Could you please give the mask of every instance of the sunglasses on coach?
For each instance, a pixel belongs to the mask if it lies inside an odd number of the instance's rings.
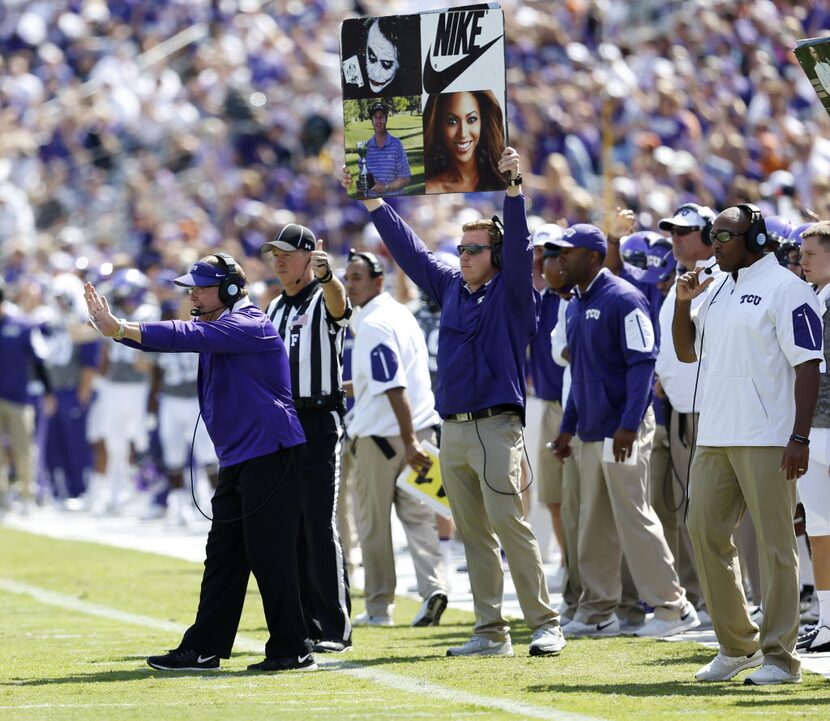
[[[701,228],[696,226],[688,227],[672,226],[670,230],[670,234],[675,236],[682,237],[686,236],[694,232],[701,230]]]
[[[458,256],[462,256],[465,252],[471,255],[477,255],[486,249],[490,249],[492,245],[486,244],[459,244],[457,247]]]
[[[713,244],[716,241],[722,244],[729,242],[732,238],[745,236],[746,232],[735,232],[724,229],[715,231],[714,229],[710,234],[710,238]]]

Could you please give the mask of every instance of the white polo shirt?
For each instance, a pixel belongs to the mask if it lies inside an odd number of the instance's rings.
[[[672,332],[672,323],[675,311],[676,293],[676,286],[672,285],[659,312],[660,344],[656,360],[655,371],[672,406],[678,413],[689,413],[700,410],[704,386],[702,374],[698,374],[698,363],[683,363],[678,359],[674,346]],[[712,267],[714,282],[707,287],[706,291],[692,301],[691,309],[694,314],[715,287],[721,282],[723,275],[717,266]],[[696,267],[709,267],[712,263],[711,259],[697,261]],[[697,391],[695,394],[695,382],[697,378]],[[708,276],[700,274],[704,281]]]
[[[418,431],[440,423],[440,418],[435,410],[429,370],[429,357],[423,333],[412,313],[403,305],[384,292],[356,310],[351,319],[354,342],[352,352],[352,378],[355,403],[346,420],[349,437],[356,438],[375,435],[385,437],[400,436],[400,426],[385,392],[391,389],[401,387],[406,389],[412,416],[413,430]]]
[[[697,443],[701,446],[786,446],[793,429],[795,412],[793,367],[807,361],[823,359],[823,334],[818,301],[810,286],[778,263],[773,254],[769,254],[749,267],[738,270],[737,282],[733,274],[725,274],[713,284],[712,290],[693,316],[698,336],[703,335],[702,374],[705,378]]]

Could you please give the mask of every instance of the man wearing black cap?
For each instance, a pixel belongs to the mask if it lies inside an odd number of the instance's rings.
[[[284,288],[283,294],[270,303],[266,312],[287,347],[294,403],[308,442],[300,472],[301,529],[298,549],[304,614],[311,634],[316,639],[314,650],[320,652],[341,652],[351,647],[350,594],[342,548],[335,521],[335,504],[338,493],[340,446],[342,436],[341,415],[343,410],[342,365],[344,334],[351,312],[342,283],[333,274],[322,241],[317,239],[309,228],[293,223],[285,226],[274,239],[262,247],[262,253],[271,253],[274,272]]]
[[[370,111],[374,134],[366,143],[366,170],[373,176],[374,184],[369,190],[368,197],[375,197],[397,195],[409,184],[411,177],[411,171],[402,142],[387,131],[389,108],[384,103],[376,102],[370,107]]]
[[[296,552],[299,520],[298,469],[305,438],[292,403],[286,350],[270,321],[247,297],[244,272],[229,255],[217,253],[192,264],[190,272],[174,280],[177,285],[188,288],[194,321],[127,322],[112,315],[108,302],[87,282],[84,292],[91,324],[104,336],[147,352],[199,352],[198,391],[200,412],[220,462],[219,481],[212,500],[213,518],[207,542],[205,566],[196,621],[185,633],[177,649],[147,659],[149,666],[162,671],[201,671],[219,669],[220,658],[229,658],[237,631],[251,571],[257,580],[270,637],[265,647],[266,659],[247,668],[254,671],[316,670],[301,606]]]

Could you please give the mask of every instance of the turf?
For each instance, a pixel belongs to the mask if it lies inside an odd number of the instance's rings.
[[[439,628],[414,629],[406,625],[417,609],[417,602],[401,598],[395,609],[395,628],[355,629],[355,652],[332,658],[319,673],[263,675],[246,673],[246,665],[262,656],[245,651],[237,652],[216,673],[168,675],[147,668],[144,656],[176,646],[179,635],[46,605],[28,596],[0,591],[0,720],[61,719],[196,719],[200,721],[313,717],[385,719],[505,719],[525,717],[503,709],[525,703],[552,715],[559,711],[607,719],[657,720],[674,719],[826,718],[830,710],[830,685],[821,677],[806,673],[803,685],[755,689],[735,683],[703,685],[690,680],[695,670],[711,657],[711,651],[695,644],[629,639],[571,641],[560,658],[528,658],[529,631],[517,621],[512,632],[516,658],[445,659],[446,646],[462,642],[471,634],[471,614],[448,609]],[[0,527],[0,577],[116,609],[186,626],[196,609],[201,566],[165,557],[90,544],[52,540]],[[252,581],[240,630],[244,637],[265,643],[259,596]],[[411,680],[406,690],[398,690],[365,677],[366,673]],[[466,693],[507,702],[501,709],[464,701]],[[457,698],[436,697],[434,687],[457,691]]]

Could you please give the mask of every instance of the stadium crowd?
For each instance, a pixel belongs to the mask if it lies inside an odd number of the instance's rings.
[[[343,140],[338,48],[339,24],[349,16],[423,11],[422,3],[361,1],[263,2],[256,0],[151,3],[138,1],[62,0],[50,3],[4,3],[0,10],[0,259],[4,328],[14,318],[27,327],[25,355],[33,363],[25,394],[18,374],[6,373],[11,356],[0,358],[0,398],[26,412],[26,462],[20,462],[20,440],[8,433],[5,464],[15,482],[0,488],[4,508],[25,512],[34,504],[86,505],[97,513],[119,512],[129,500],[143,499],[143,512],[185,523],[192,512],[180,480],[193,428],[155,433],[159,404],[173,399],[196,406],[195,366],[141,355],[120,344],[103,343],[87,327],[81,283],[91,281],[116,304],[117,314],[134,322],[185,317],[189,307],[169,282],[207,252],[230,252],[245,268],[250,298],[263,310],[282,290],[260,250],[280,229],[297,222],[324,240],[335,272],[344,270],[350,247],[378,256],[388,288],[400,300],[418,306],[417,289],[404,278],[366,212],[340,188]],[[690,232],[704,246],[718,211],[745,203],[758,204],[779,262],[801,278],[801,236],[811,221],[830,216],[830,121],[791,52],[797,40],[830,30],[830,10],[824,2],[729,2],[608,3],[504,0],[510,143],[520,156],[529,232],[549,228],[535,242],[535,289],[557,289],[546,262],[560,254],[546,245],[560,232],[547,226],[605,228],[603,261],[608,270],[632,281],[644,292],[643,311],[656,331],[661,328],[660,309],[676,275],[712,255],[678,251]],[[674,498],[650,491],[668,565],[660,593],[645,594],[644,571],[623,563],[610,588],[598,588],[589,550],[577,553],[580,474],[556,430],[550,438],[564,463],[559,498],[546,498],[569,571],[562,614],[573,635],[615,635],[628,625],[657,637],[697,625],[677,618],[707,621],[706,603],[695,577],[694,555]],[[502,192],[392,198],[390,205],[434,251],[455,254],[463,224],[501,211]],[[739,545],[748,593],[760,604],[763,584],[750,526]],[[670,472],[687,481],[670,450],[672,429],[658,407],[651,474],[662,425]],[[200,475],[215,483],[216,461],[205,438],[194,446]],[[549,449],[529,449],[531,465],[559,463]],[[804,618],[819,622],[818,603],[806,597]],[[620,529],[622,551],[636,548]],[[578,558],[591,572],[580,580]],[[751,621],[761,623],[763,611],[755,608]],[[492,641],[510,646],[502,631]],[[804,543],[802,567],[810,566]]]

